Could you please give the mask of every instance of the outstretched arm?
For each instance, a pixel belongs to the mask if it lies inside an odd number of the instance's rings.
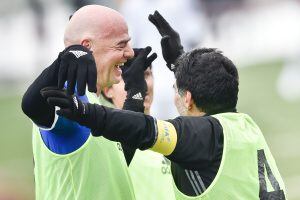
[[[85,103],[82,102],[75,96],[68,95],[66,91],[52,88],[44,88],[41,92],[42,96],[46,99],[49,105],[61,107],[61,109],[57,111],[57,114],[79,123],[91,129],[93,136],[102,136],[110,140],[120,142],[125,144],[132,148],[138,148],[142,150],[151,148],[156,151],[165,155],[171,154],[175,147],[177,139],[176,131],[175,130],[171,123],[164,121],[157,121],[151,116],[140,113],[129,111],[109,108],[101,105]],[[167,128],[168,134],[165,131]]]
[[[45,88],[40,92],[50,105],[62,108],[56,113],[91,129],[93,136],[102,136],[110,140],[120,142],[127,145],[131,148],[136,149],[138,148],[142,150],[149,149],[167,156],[171,160],[179,164],[185,168],[193,168],[199,169],[212,163],[221,158],[223,141],[222,128],[218,121],[214,118],[209,116],[203,117],[179,117],[173,120],[165,121],[161,120],[157,120],[151,116],[135,112],[110,108],[95,104],[83,103],[75,96],[68,95],[66,91],[49,88]]]

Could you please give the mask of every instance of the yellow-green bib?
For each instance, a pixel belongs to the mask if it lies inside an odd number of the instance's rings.
[[[175,199],[175,196],[172,183],[173,181],[171,173],[170,165],[170,161],[166,159],[163,155],[157,153],[150,150],[140,151],[141,150],[136,150],[135,154],[130,164],[129,169],[136,197],[136,199],[141,200],[171,200]],[[101,104],[109,107],[113,107],[115,106],[106,100],[101,96],[100,100]]]
[[[170,165],[170,161],[163,157],[163,155],[157,153],[149,150],[142,151],[136,150],[134,157],[129,167],[129,170],[134,188],[136,197],[139,200],[175,200],[175,196],[172,184],[173,180],[171,173]]]
[[[221,114],[213,115],[213,117],[217,118],[221,124],[223,128],[224,142],[222,160],[217,175],[211,184],[204,193],[196,197],[190,197],[185,195],[178,190],[174,184],[176,199],[183,200],[191,199],[204,200],[255,200],[260,199],[259,195],[262,184],[259,180],[258,165],[263,164],[264,171],[261,177],[261,181],[265,180],[268,193],[274,193],[274,189],[271,185],[267,174],[266,165],[268,165],[271,172],[275,178],[275,180],[271,178],[273,183],[276,182],[279,186],[278,190],[282,190],[286,198],[286,192],[284,183],[278,170],[274,159],[259,128],[253,120],[248,115],[240,113],[223,113]]]
[[[101,137],[94,137],[90,136],[83,146],[71,153],[64,155],[60,155],[52,152],[47,148],[42,140],[38,127],[34,125],[33,130],[33,152],[35,164],[34,170],[35,180],[36,200],[119,200],[124,199],[128,200],[135,199],[133,188],[128,171],[125,159],[119,145],[117,143],[109,141]],[[98,99],[88,92],[89,103],[99,103]]]

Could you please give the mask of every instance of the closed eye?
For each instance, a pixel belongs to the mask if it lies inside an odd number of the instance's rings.
[[[121,49],[125,48],[130,40],[132,38],[127,38],[127,39],[119,41],[116,46],[116,48]]]

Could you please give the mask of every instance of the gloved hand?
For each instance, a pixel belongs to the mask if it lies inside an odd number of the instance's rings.
[[[56,111],[57,114],[64,117],[77,122],[82,125],[89,127],[92,126],[89,119],[88,118],[89,110],[87,104],[83,103],[77,96],[73,95],[69,95],[65,89],[59,89],[55,87],[45,87],[47,88],[43,88],[40,92],[42,96],[47,102],[50,106],[57,106],[61,109]]]
[[[167,66],[171,71],[175,72],[175,68],[174,65],[176,60],[180,55],[184,53],[183,47],[181,44],[180,36],[179,35],[169,24],[161,15],[158,11],[155,11],[154,14],[150,14],[148,17],[149,21],[153,23],[156,27],[162,37],[161,42],[162,52],[165,62],[166,60]]]
[[[147,47],[142,49],[134,49],[135,53],[135,57],[126,62],[124,66],[120,69],[122,69],[122,77],[124,81],[125,85],[125,91],[127,91],[127,98],[130,98],[143,101],[147,90],[147,85],[144,76],[144,72],[151,64],[157,57],[157,53],[154,53],[148,57],[147,57],[151,51],[151,47]]]
[[[85,94],[86,83],[88,86],[88,90],[91,92],[97,92],[96,84],[97,82],[97,71],[95,61],[91,51],[85,47],[81,45],[73,45],[68,47],[62,52],[58,75],[58,89],[62,89],[66,80],[67,82],[67,90],[68,94],[74,94],[75,86],[77,82],[77,92],[80,97]]]

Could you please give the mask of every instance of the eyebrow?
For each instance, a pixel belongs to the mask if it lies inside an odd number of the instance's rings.
[[[129,38],[124,39],[118,42],[117,45],[118,45],[129,42],[131,40],[130,36]]]

